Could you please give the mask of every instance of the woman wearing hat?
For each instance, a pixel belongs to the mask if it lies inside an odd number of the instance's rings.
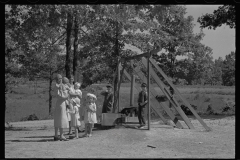
[[[68,117],[67,119],[66,108],[66,101],[68,98],[69,97],[67,88],[66,88],[62,82],[62,77],[59,73],[56,78],[56,87],[55,91],[57,96],[56,107],[55,105],[54,116],[54,124],[55,132],[54,141],[60,140],[67,141],[69,140],[65,138],[63,134],[63,128],[69,128]],[[60,137],[58,137],[58,129],[60,132]]]

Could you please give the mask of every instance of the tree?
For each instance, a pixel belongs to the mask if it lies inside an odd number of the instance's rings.
[[[212,70],[213,78],[212,76],[213,84],[223,85],[222,84],[222,73],[223,59],[220,57],[214,61],[213,72]]]
[[[52,88],[53,74],[60,69],[58,64],[63,65],[62,61],[58,59],[58,53],[62,49],[58,47],[61,43],[62,34],[62,30],[59,30],[57,22],[52,21],[53,17],[57,15],[53,14],[53,6],[35,5],[25,7],[23,6],[10,6],[11,8],[9,16],[13,19],[22,19],[21,23],[18,27],[14,32],[17,36],[12,36],[17,44],[18,49],[22,51],[22,54],[18,61],[21,65],[22,77],[27,76],[25,77],[36,78],[42,77],[49,80],[49,114],[51,114],[51,105],[52,94],[51,96]],[[20,17],[16,17],[19,13]],[[12,14],[16,12],[17,14]]]
[[[191,68],[194,63],[186,59],[186,66],[183,64],[183,61],[178,62],[176,58],[178,56],[190,56],[190,59],[192,59],[191,55],[197,54],[198,52],[202,52],[201,50],[202,46],[200,41],[201,41],[204,35],[202,31],[200,33],[196,34],[193,33],[193,29],[194,25],[192,16],[185,17],[186,12],[186,8],[183,6],[170,6],[165,14],[162,20],[161,26],[159,26],[158,30],[152,30],[151,33],[152,35],[157,34],[162,37],[161,40],[161,47],[165,50],[159,55],[153,56],[154,59],[159,62],[159,66],[164,70],[166,74],[177,81],[181,76],[183,79],[184,74],[188,80],[188,83],[192,83],[194,73],[195,72],[191,73]],[[182,76],[178,73],[184,73]],[[161,36],[162,33],[165,36]],[[184,67],[188,68],[181,68],[179,67]],[[189,73],[188,76],[185,74]],[[185,71],[188,70],[188,72]],[[175,81],[172,82],[175,83]]]
[[[230,86],[236,85],[235,84],[235,52],[231,52],[230,54],[226,55],[226,57],[224,61],[223,62],[222,75],[223,85]]]
[[[201,28],[204,28],[209,27],[207,28],[212,29],[213,27],[214,31],[217,27],[219,27],[223,24],[225,24],[229,26],[231,28],[236,28],[235,22],[236,20],[236,14],[235,5],[222,5],[224,6],[220,6],[217,10],[214,10],[213,14],[208,14],[208,13],[198,18],[197,22],[199,22]]]
[[[72,31],[73,21],[73,17],[71,12],[68,12],[67,15],[67,26],[66,30],[67,34],[66,41],[66,60],[65,65],[66,77],[70,79],[71,74],[70,61],[71,45],[71,37]]]

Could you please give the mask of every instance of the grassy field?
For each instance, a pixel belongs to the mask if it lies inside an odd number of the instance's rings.
[[[36,94],[32,82],[28,82],[15,88],[13,92],[6,95],[7,98],[6,105],[5,121],[8,122],[20,121],[26,119],[27,116],[34,114],[40,119],[51,119],[52,117],[48,115],[48,83],[42,81],[37,83]],[[235,87],[213,86],[176,86],[182,95],[193,105],[197,106],[197,112],[201,113],[205,113],[209,104],[216,114],[222,114],[222,109],[228,105],[231,107],[235,105]],[[103,102],[103,96],[99,95],[101,91],[106,89],[104,84],[95,84],[83,90],[83,96],[85,96],[87,92],[91,92],[96,94],[98,99],[96,103],[98,107],[97,115],[101,113],[101,106]],[[121,85],[120,96],[120,108],[128,107],[130,103],[130,83],[124,83]],[[136,89],[134,91],[134,105],[137,106],[137,97],[138,93]],[[163,95],[161,91],[155,84],[153,86],[159,95]],[[52,106],[55,107],[56,98],[53,98]],[[80,102],[83,103],[84,99]],[[159,107],[160,111],[161,109],[160,105]],[[179,101],[180,105],[182,103]]]

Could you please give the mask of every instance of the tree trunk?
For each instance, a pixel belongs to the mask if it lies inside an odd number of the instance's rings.
[[[50,71],[49,77],[50,75],[49,84],[49,115],[52,115],[52,85],[53,77],[53,73]]]
[[[117,90],[119,90],[118,85],[118,80],[120,75],[118,73],[117,76],[114,82],[114,98],[113,111],[114,113],[117,109],[117,106],[119,102],[118,97]],[[116,32],[115,47],[115,56],[113,57],[117,57],[119,56],[118,47],[118,22],[116,22]],[[117,71],[118,69],[118,64],[117,62],[116,69]]]
[[[171,54],[171,76],[172,80],[174,76],[174,57],[172,52]]]
[[[78,65],[77,61],[78,63],[78,20],[76,15],[75,14],[74,25],[74,49],[73,64],[73,71],[74,81],[77,81],[77,77],[76,77]]]
[[[72,21],[72,17],[71,13],[68,13],[67,16],[67,27],[66,31],[67,29],[66,45],[66,60],[65,65],[66,77],[69,78],[70,78],[71,74],[70,67],[70,60],[71,44],[71,34],[73,22]]]

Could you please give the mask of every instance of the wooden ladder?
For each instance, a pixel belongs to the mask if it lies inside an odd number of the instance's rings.
[[[206,124],[197,113],[193,107],[192,109],[192,107],[189,103],[181,94],[178,90],[168,78],[167,76],[157,64],[153,58],[149,58],[150,62],[157,70],[161,75],[168,83],[173,89],[176,95],[181,99],[185,106],[187,106],[191,111],[196,118],[202,125],[207,131],[211,131],[212,129],[206,125]],[[177,102],[174,98],[168,91],[165,87],[163,88],[165,92],[162,92],[169,98],[170,98],[173,105],[175,104],[175,107],[180,108],[178,109],[182,110],[179,106]],[[142,58],[142,63],[146,64],[147,60],[144,58]],[[155,77],[155,74],[157,73],[153,73],[155,78],[156,78],[155,80],[158,84],[157,80],[158,82],[160,79]],[[182,118],[184,119],[185,115],[185,113]],[[153,71],[151,67],[152,73]],[[180,115],[182,116],[181,113]]]

